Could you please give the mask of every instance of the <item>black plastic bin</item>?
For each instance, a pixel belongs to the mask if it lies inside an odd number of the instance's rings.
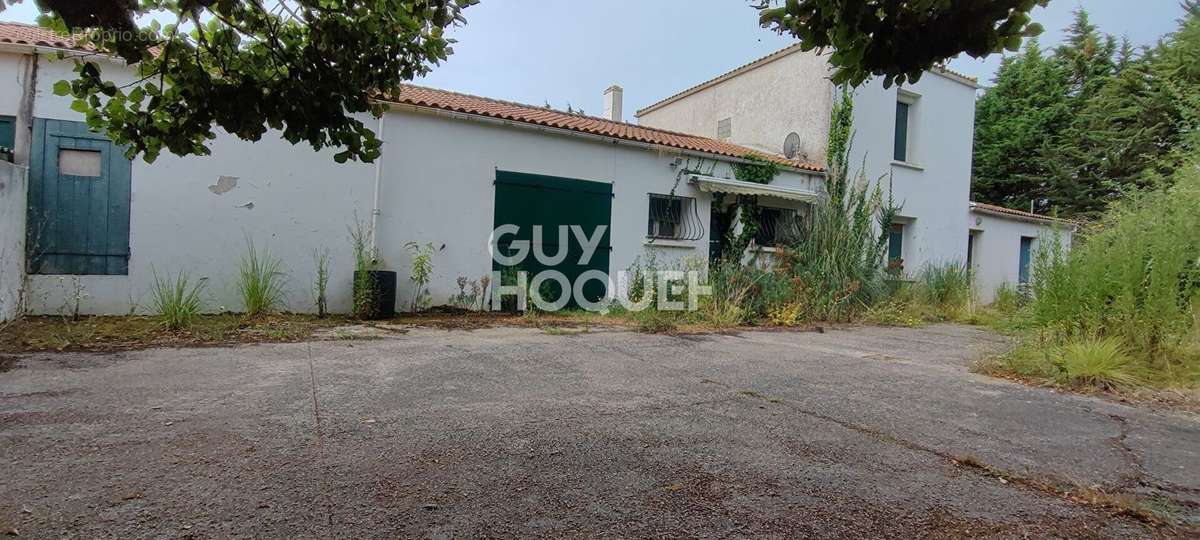
[[[354,302],[353,311],[355,316],[362,319],[373,320],[389,318],[395,315],[397,287],[397,273],[393,271],[356,271],[354,276],[353,295]]]

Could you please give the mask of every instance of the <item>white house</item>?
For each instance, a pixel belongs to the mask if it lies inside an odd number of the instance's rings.
[[[986,303],[998,286],[1005,283],[1015,286],[1028,278],[1028,261],[1039,237],[1055,237],[1069,246],[1073,225],[1062,220],[970,202],[976,81],[945,69],[933,69],[913,84],[885,89],[878,78],[853,90],[853,146],[849,162],[871,180],[884,182],[902,209],[890,241],[889,258],[900,259],[910,275],[929,265],[968,264],[974,271],[978,296]],[[837,90],[829,79],[831,68],[825,55],[803,51],[795,44],[662,100],[637,112],[638,124],[710,137],[789,157],[824,162],[830,112]]]
[[[287,309],[313,311],[317,250],[328,250],[331,262],[329,309],[342,312],[350,310],[353,255],[347,227],[375,221],[375,237],[385,268],[399,272],[398,306],[406,307],[412,292],[406,243],[434,244],[432,302],[440,305],[459,292],[458,279],[478,281],[493,269],[488,243],[494,226],[509,222],[523,228],[572,224],[606,227],[597,256],[572,271],[619,272],[649,250],[660,260],[708,259],[708,211],[714,191],[748,190],[787,206],[813,200],[823,187],[821,167],[719,140],[412,85],[382,100],[391,106],[382,119],[362,118],[375,124],[384,143],[382,157],[372,164],[334,162],[333,153],[290,144],[271,133],[253,144],[221,132],[207,157],[160,156],[153,164],[128,160],[103,135],[88,131],[67,98],[53,95],[52,84],[72,77],[73,61],[54,59],[56,53],[80,54],[69,40],[35,27],[4,22],[0,28],[0,146],[11,140],[17,166],[28,168],[27,182],[0,185],[0,209],[26,208],[28,212],[0,212],[4,225],[0,291],[19,291],[21,308],[30,313],[122,314],[146,309],[154,273],[170,276],[183,269],[207,283],[206,308],[213,311],[242,309],[234,286],[238,261],[250,240],[280,259],[288,280]],[[750,153],[779,164],[783,171],[770,186],[737,182],[731,167]],[[119,83],[133,80],[132,70],[118,62],[101,60],[104,73]],[[5,304],[11,316],[18,300],[9,298]]]
[[[414,286],[408,279],[412,256],[405,244],[433,245],[433,273],[428,289],[435,305],[448,302],[466,281],[479,283],[495,269],[489,248],[495,226],[515,224],[524,240],[542,226],[545,253],[564,245],[574,255],[588,238],[554,236],[558,225],[577,225],[599,234],[597,256],[564,267],[569,274],[623,271],[647,253],[670,265],[687,258],[706,262],[723,226],[710,210],[716,193],[758,194],[765,222],[806,208],[823,190],[823,162],[833,90],[824,58],[788,48],[639,111],[640,125],[620,122],[622,90],[615,86],[605,91],[604,119],[412,85],[378,99],[390,108],[379,120],[365,115],[385,143],[376,163],[335,163],[332,153],[286,143],[273,131],[254,144],[220,132],[207,157],[160,156],[153,164],[128,159],[102,135],[88,130],[68,98],[53,95],[53,83],[73,77],[73,61],[55,58],[83,53],[70,40],[37,27],[0,22],[0,147],[10,148],[14,163],[0,167],[0,321],[19,313],[121,314],[146,310],[155,273],[169,277],[182,270],[206,283],[205,308],[210,311],[242,309],[235,285],[238,262],[251,242],[280,260],[287,280],[287,309],[313,311],[317,253],[328,252],[330,262],[329,308],[344,312],[350,309],[353,255],[348,230],[359,223],[371,229],[385,268],[399,273],[398,307],[408,309]],[[886,178],[905,211],[891,248],[911,268],[950,261],[971,262],[985,298],[999,283],[1018,283],[1032,245],[1048,231],[1049,218],[968,203],[974,82],[948,72],[936,72],[900,90],[870,84],[856,91],[856,162],[866,163],[867,175]],[[768,185],[737,181],[733,170],[749,154],[778,164],[782,172]],[[132,69],[115,60],[100,58],[104,73],[119,83],[135,81]],[[772,227],[767,223],[757,244],[769,247]]]

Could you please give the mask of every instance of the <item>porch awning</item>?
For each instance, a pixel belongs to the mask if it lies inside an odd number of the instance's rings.
[[[689,181],[702,191],[713,193],[728,193],[744,195],[765,196],[811,203],[817,200],[818,194],[814,191],[761,184],[736,180],[725,179],[700,175],[691,175]]]

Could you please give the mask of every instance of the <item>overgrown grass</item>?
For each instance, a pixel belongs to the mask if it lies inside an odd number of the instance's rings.
[[[955,319],[964,314],[973,302],[973,289],[970,273],[963,265],[954,263],[939,265],[930,265],[923,269],[919,276],[917,290],[917,299],[924,304],[934,308],[949,319]]]
[[[862,170],[857,176],[850,175],[848,158],[851,145],[850,128],[854,108],[847,93],[835,103],[831,118],[831,132],[828,152],[829,158],[825,197],[812,205],[806,219],[793,220],[791,230],[785,232],[785,245],[779,257],[779,271],[786,275],[802,320],[851,321],[888,296],[885,249],[892,222],[899,211],[889,196],[885,196],[881,181],[869,182]]]
[[[267,248],[258,249],[251,240],[247,240],[247,250],[239,264],[237,285],[247,317],[255,317],[273,312],[283,306],[285,294],[282,264],[280,260],[272,256]]]
[[[1069,256],[1056,242],[1044,240],[1034,259],[1032,299],[1007,319],[1006,324],[1023,332],[1021,348],[1001,360],[999,368],[1024,376],[1044,379],[1067,385],[1119,391],[1137,385],[1192,387],[1200,385],[1200,210],[1200,171],[1194,163],[1177,173],[1172,186],[1133,195],[1109,211],[1101,221],[1077,237]]]
[[[1138,379],[1132,372],[1133,359],[1123,350],[1121,342],[1113,337],[1101,339],[1084,339],[1071,342],[1063,346],[1056,354],[1057,358],[1054,364],[1058,369],[1055,379],[1064,384],[1113,390],[1126,389],[1137,385]]]
[[[131,349],[166,346],[174,347],[251,342],[287,342],[311,339],[318,330],[350,324],[354,322],[342,316],[332,315],[324,319],[304,314],[275,314],[251,319],[234,313],[196,315],[187,326],[170,332],[157,316],[86,316],[76,320],[54,316],[29,316],[16,321],[0,333],[0,352],[17,353],[41,350],[85,350],[98,351]]]
[[[201,297],[204,287],[203,280],[192,283],[187,273],[181,270],[173,280],[159,275],[157,271],[152,268],[153,282],[151,290],[151,307],[157,315],[166,329],[172,331],[180,330],[190,326],[194,319],[201,311]]]

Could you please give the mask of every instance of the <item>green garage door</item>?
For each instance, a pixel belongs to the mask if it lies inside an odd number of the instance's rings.
[[[519,234],[501,237],[497,248],[506,255],[514,255],[511,243],[515,240],[526,240],[533,246],[533,225],[542,225],[541,249],[546,256],[553,257],[559,253],[559,226],[579,226],[590,239],[599,226],[604,226],[604,232],[597,248],[590,260],[581,264],[583,246],[572,231],[567,234],[567,256],[561,263],[548,267],[537,260],[532,249],[518,269],[529,273],[530,280],[541,271],[550,268],[562,272],[573,285],[583,272],[597,270],[608,274],[611,254],[610,225],[613,193],[611,184],[607,183],[497,170],[495,184],[495,227],[508,224],[519,226]],[[594,302],[604,297],[607,287],[601,281],[591,280],[584,285],[583,293],[587,299]],[[557,300],[561,292],[551,280],[542,290],[544,298],[551,303]],[[493,269],[501,271],[505,268],[493,260]],[[567,306],[577,307],[573,301]]]

